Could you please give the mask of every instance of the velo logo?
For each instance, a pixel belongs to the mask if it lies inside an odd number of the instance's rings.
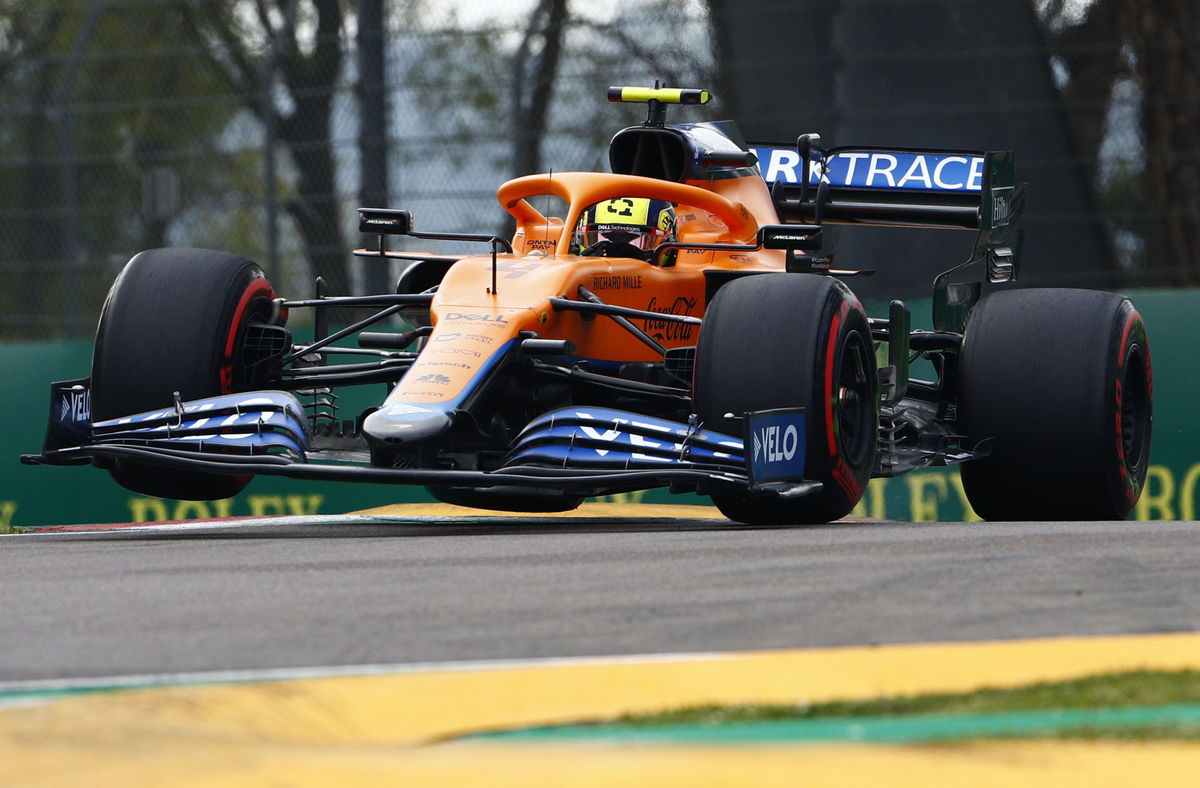
[[[767,462],[791,461],[795,458],[799,445],[799,433],[795,425],[789,424],[784,427],[780,425],[766,426],[754,432],[753,440],[754,462],[760,460]]]
[[[745,432],[747,463],[752,485],[775,481],[798,481],[803,479],[807,460],[805,418],[804,410],[799,408],[751,412],[746,414]]]

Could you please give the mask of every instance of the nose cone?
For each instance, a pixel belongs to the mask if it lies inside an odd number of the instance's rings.
[[[367,416],[364,421],[363,430],[369,440],[392,444],[415,444],[439,435],[447,431],[452,426],[452,418],[450,414],[433,408],[425,408],[407,403],[393,403],[385,406]]]

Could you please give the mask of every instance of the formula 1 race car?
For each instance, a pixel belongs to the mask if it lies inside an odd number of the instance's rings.
[[[516,225],[512,237],[419,231],[408,211],[360,208],[360,230],[379,242],[355,255],[408,261],[392,294],[327,296],[319,279],[314,298],[279,298],[257,264],[234,254],[196,249],[154,249],[134,255],[112,286],[99,323],[90,378],[53,383],[50,423],[43,451],[22,461],[50,465],[92,463],[133,491],[176,499],[218,499],[238,493],[254,475],[423,485],[442,501],[502,510],[561,512],[588,497],[658,487],[707,495],[732,520],[754,524],[816,523],[840,519],[858,503],[870,478],[900,475],[917,468],[962,463],[962,484],[975,511],[986,519],[1116,519],[1130,513],[1146,477],[1151,433],[1152,381],[1146,329],[1129,299],[1086,290],[989,288],[1018,278],[1025,183],[1016,182],[1011,154],[886,148],[825,148],[817,134],[802,134],[794,145],[746,145],[732,122],[666,124],[668,104],[706,104],[707,90],[611,87],[609,100],[647,103],[648,121],[617,132],[610,144],[611,173],[562,172],[521,177],[500,186],[497,199]],[[822,249],[823,226],[835,223],[975,230],[974,254],[933,281],[934,331],[911,330],[907,305],[892,300],[886,318],[870,318],[846,282],[868,271],[835,267]],[[389,393],[361,415],[338,413],[333,388],[383,383]],[[392,236],[483,244],[480,254],[423,254],[387,248]],[[298,339],[286,326],[297,310],[313,310],[313,339]],[[545,194],[566,202],[561,218],[540,212]],[[919,359],[933,380],[909,376]]]

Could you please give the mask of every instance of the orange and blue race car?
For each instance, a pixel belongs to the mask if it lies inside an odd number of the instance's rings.
[[[23,461],[49,465],[92,463],[133,491],[180,500],[233,496],[256,475],[426,486],[440,501],[502,510],[569,511],[586,497],[652,488],[706,494],[731,519],[749,524],[825,523],[850,513],[870,479],[960,462],[964,492],[985,519],[1116,519],[1129,515],[1146,476],[1151,434],[1152,380],[1146,328],[1130,300],[1111,293],[1069,289],[1017,289],[1024,196],[1010,153],[886,148],[826,148],[815,133],[787,145],[747,145],[732,122],[666,123],[668,106],[706,104],[707,90],[611,87],[609,100],[646,103],[647,122],[618,131],[609,145],[610,173],[563,172],[519,177],[500,186],[497,199],[515,226],[512,237],[421,231],[409,211],[360,208],[360,230],[374,241],[355,255],[407,261],[393,293],[346,296],[280,297],[257,264],[235,254],[197,249],[153,249],[134,255],[112,286],[99,322],[90,377],[52,384],[50,423],[42,452]],[[953,262],[933,281],[933,330],[912,330],[907,305],[892,300],[885,317],[869,318],[851,286],[870,269],[835,267],[821,240],[829,223],[960,229],[977,234],[970,258]],[[426,254],[387,248],[392,237],[479,243],[479,254]],[[362,413],[340,413],[335,388],[386,385],[386,397]],[[299,310],[312,310],[312,338],[299,338],[286,325]],[[561,217],[541,212],[556,197]]]

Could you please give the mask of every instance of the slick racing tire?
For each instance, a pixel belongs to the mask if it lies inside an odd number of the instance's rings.
[[[831,278],[804,274],[763,274],[740,278],[722,286],[707,309],[698,342],[695,373],[695,408],[705,427],[736,436],[743,435],[741,416],[746,412],[780,408],[805,407],[805,479],[822,482],[822,490],[794,500],[761,494],[720,492],[712,495],[714,503],[729,519],[750,524],[824,523],[844,517],[860,501],[874,464],[878,425],[879,387],[870,325],[860,302],[844,284]]]
[[[139,252],[127,264],[111,288],[100,317],[92,364],[93,419],[99,421],[172,406],[176,390],[184,401],[254,388],[241,356],[247,326],[252,321],[267,322],[275,293],[257,264],[235,255],[202,249],[157,249]],[[158,468],[121,460],[109,472],[124,487],[150,496],[188,500],[212,500],[230,497],[245,487],[251,477]]]
[[[1150,351],[1142,318],[1127,298],[1105,292],[1065,289],[1023,289],[991,293],[975,307],[966,324],[959,368],[958,417],[961,431],[990,454],[960,466],[964,491],[977,514],[988,520],[1105,520],[1126,518],[1138,500],[1147,472],[1151,440],[1152,386]]]

